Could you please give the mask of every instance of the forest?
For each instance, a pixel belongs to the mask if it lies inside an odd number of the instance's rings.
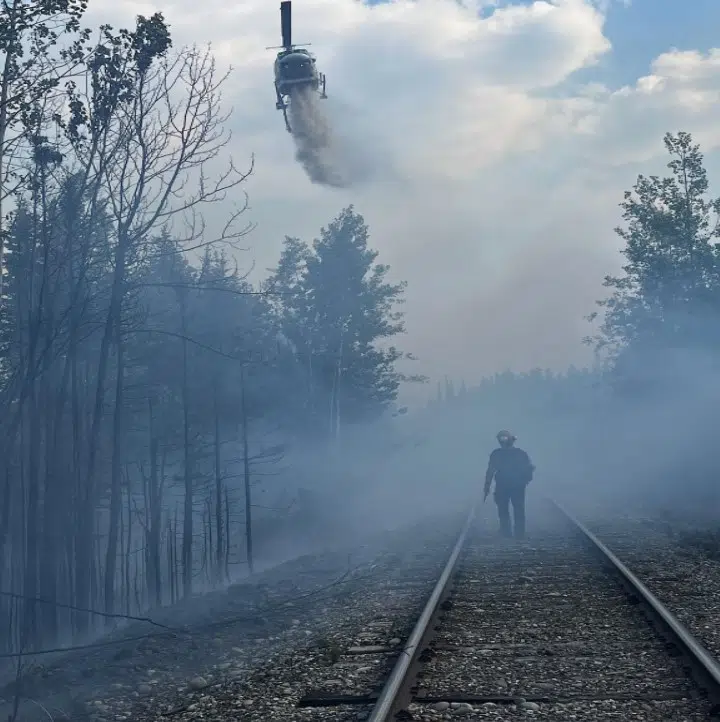
[[[687,512],[715,523],[720,505],[720,463],[714,451],[720,394],[720,199],[712,195],[701,149],[686,131],[664,136],[668,174],[662,177],[640,175],[632,189],[622,193],[620,204],[621,225],[614,230],[622,245],[622,275],[604,277],[605,298],[599,299],[596,311],[588,315],[589,335],[583,340],[595,350],[594,368],[561,371],[533,370],[523,374],[501,373],[471,388],[446,380],[438,385],[436,396],[417,425],[416,433],[435,438],[444,458],[463,458],[466,469],[472,463],[465,450],[475,448],[478,439],[489,438],[503,425],[514,426],[520,445],[527,444],[540,469],[547,469],[543,485],[581,500],[599,492],[625,499],[630,492],[644,501],[662,505],[664,510],[686,508]]]
[[[100,36],[81,27],[85,2],[59,1],[18,4],[2,10],[6,63],[2,78],[0,128],[3,227],[0,350],[0,617],[0,652],[13,653],[90,637],[124,616],[184,598],[253,568],[253,540],[266,524],[295,516],[308,522],[309,491],[289,498],[253,499],[294,447],[331,446],[342,425],[373,421],[393,405],[403,375],[394,368],[402,353],[388,342],[404,329],[396,307],[405,287],[385,281],[387,271],[368,244],[368,227],[352,207],[343,209],[311,244],[287,237],[280,259],[260,289],[251,285],[232,255],[238,241],[250,233],[243,184],[253,169],[250,157],[244,170],[224,162],[228,115],[220,103],[223,80],[208,49],[174,48],[163,16],[139,17],[133,30],[98,29]],[[217,214],[229,198],[235,207],[219,225]]]
[[[208,48],[175,48],[164,16],[138,17],[134,29],[84,28],[85,0],[46,0],[2,5],[0,30],[6,61],[0,74],[0,618],[0,653],[6,658],[92,639],[121,620],[205,591],[253,570],[259,544],[317,525],[318,466],[331,484],[344,429],[364,430],[405,413],[397,398],[402,384],[424,382],[399,370],[413,356],[393,344],[403,333],[403,283],[392,283],[370,242],[369,226],[353,206],[344,208],[309,242],[288,236],[275,266],[260,286],[251,284],[234,251],[253,230],[244,190],[254,159],[239,168],[226,158],[228,112],[222,102],[223,76]],[[392,431],[368,437],[368,457],[381,458],[396,442],[412,455],[422,446],[435,455],[444,419],[468,413],[474,434],[497,425],[496,408],[513,409],[544,437],[545,464],[556,463],[584,422],[608,429],[604,421],[621,414],[631,429],[643,413],[657,420],[656,405],[670,410],[666,427],[645,428],[641,442],[651,448],[662,433],[674,434],[679,402],[711,412],[714,387],[706,386],[718,361],[720,288],[719,201],[711,199],[701,151],[686,132],[664,138],[670,160],[668,178],[642,177],[622,199],[624,276],[604,279],[608,297],[600,302],[593,344],[599,361],[594,369],[500,375],[471,388],[442,385],[436,398],[412,420],[421,440],[408,444]],[[592,437],[595,458],[620,439],[622,425],[612,424],[602,444]],[[290,476],[297,493],[283,494],[273,479]],[[682,419],[690,440],[696,432]]]

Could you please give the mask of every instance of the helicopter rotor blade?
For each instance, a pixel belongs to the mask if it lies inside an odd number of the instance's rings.
[[[283,47],[289,50],[292,46],[291,21],[291,0],[283,0],[280,5],[281,15],[281,27]]]

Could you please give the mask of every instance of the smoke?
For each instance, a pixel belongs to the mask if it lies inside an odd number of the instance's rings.
[[[333,135],[329,123],[320,106],[321,100],[317,92],[309,87],[298,87],[291,92],[289,107],[289,117],[292,134],[296,147],[296,159],[303,167],[312,182],[336,188],[348,188],[354,181],[352,169],[347,163]]]

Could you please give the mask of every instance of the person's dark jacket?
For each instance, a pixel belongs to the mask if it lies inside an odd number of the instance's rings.
[[[490,455],[485,483],[486,490],[488,490],[494,477],[497,485],[504,485],[519,486],[529,484],[533,477],[534,468],[528,454],[522,449],[515,447],[502,447],[494,450]]]

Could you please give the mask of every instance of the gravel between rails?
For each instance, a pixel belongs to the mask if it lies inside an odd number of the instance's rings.
[[[381,534],[373,534],[353,548],[305,556],[259,574],[252,580],[159,612],[152,618],[183,629],[175,635],[159,634],[136,622],[113,635],[120,643],[81,652],[68,652],[54,659],[41,658],[34,674],[28,674],[18,722],[48,722],[48,712],[55,722],[121,722],[209,720],[304,720],[294,703],[310,688],[341,673],[348,679],[376,678],[366,673],[379,663],[358,658],[358,664],[332,670],[350,638],[360,645],[374,640],[399,645],[406,629],[384,624],[389,601],[399,611],[422,604],[462,525],[462,516],[448,515]],[[10,683],[0,689],[0,719],[6,719],[14,690]],[[149,634],[146,639],[131,642],[125,638]],[[392,659],[387,653],[380,660]]]
[[[537,530],[531,542],[481,542],[471,539],[460,563],[448,611],[444,613],[435,643],[436,655],[424,665],[418,695],[430,698],[427,704],[413,704],[410,709],[416,720],[448,720],[462,717],[473,720],[501,720],[520,718],[565,722],[569,720],[631,720],[659,722],[692,722],[709,719],[709,704],[694,697],[696,688],[675,659],[671,657],[636,605],[631,605],[615,579],[580,542],[570,529],[557,524],[551,527],[549,514],[545,528]],[[431,701],[452,694],[507,697],[509,703],[452,703]]]
[[[700,548],[686,545],[677,527],[649,516],[634,517],[630,515],[610,521],[588,518],[586,524],[645,584],[714,656],[720,660],[720,560],[709,556]]]

